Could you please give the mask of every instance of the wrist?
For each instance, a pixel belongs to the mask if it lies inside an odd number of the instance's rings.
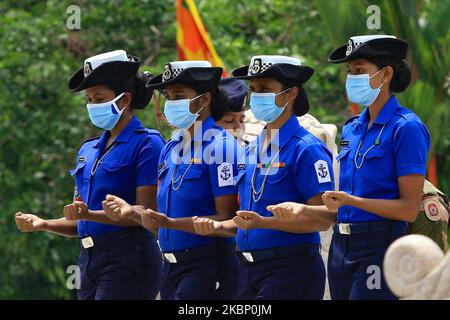
[[[163,228],[174,228],[176,224],[176,219],[168,217],[167,216],[166,224],[165,222]]]
[[[255,228],[263,229],[270,228],[270,220],[266,217],[261,217],[261,218],[257,223],[255,226]]]
[[[80,220],[89,220],[87,219],[91,217],[95,214],[93,210],[88,209],[84,212],[83,212],[80,214],[81,218]]]
[[[343,205],[348,206],[354,206],[357,199],[355,198],[358,198],[352,195],[348,195],[344,198]]]
[[[215,224],[215,229],[218,231],[224,231],[225,227],[224,229],[224,225],[222,221],[217,221],[215,222],[216,226]]]
[[[47,220],[42,219],[40,225],[40,227],[36,230],[39,231],[50,231],[48,230],[49,228],[49,224]]]
[[[295,205],[294,209],[294,213],[295,217],[297,217],[301,215],[303,213],[307,213],[307,209],[308,207],[307,205],[298,203],[298,204]]]

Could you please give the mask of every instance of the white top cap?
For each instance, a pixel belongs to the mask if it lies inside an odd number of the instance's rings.
[[[348,43],[346,54],[347,55],[349,55],[353,50],[355,48],[358,46],[371,40],[378,39],[390,39],[388,38],[396,39],[396,37],[391,35],[365,35],[363,36],[355,36],[351,37]]]
[[[263,72],[273,65],[276,64],[289,64],[299,66],[301,65],[301,61],[297,58],[290,57],[286,56],[276,55],[260,55],[258,56],[253,56],[251,59],[248,71],[249,76],[255,75]]]
[[[163,82],[175,77],[179,74],[185,69],[197,67],[204,67],[208,68],[212,67],[211,63],[209,61],[197,60],[187,60],[185,61],[176,61],[168,63],[164,66],[163,76],[162,77]]]
[[[115,61],[129,61],[126,51],[122,50],[114,50],[116,51],[112,51],[100,54],[89,58],[85,60],[84,65],[84,75],[85,77],[95,69],[99,66],[103,64],[103,63]]]

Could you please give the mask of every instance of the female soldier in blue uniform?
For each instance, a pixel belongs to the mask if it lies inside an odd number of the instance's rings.
[[[414,221],[420,206],[430,140],[428,129],[414,113],[400,105],[393,93],[406,91],[411,79],[411,73],[406,59],[408,43],[393,36],[379,35],[377,36],[359,36],[351,37],[348,43],[335,50],[328,59],[332,63],[348,63],[348,73],[346,85],[347,94],[350,101],[366,107],[361,114],[348,120],[344,126],[340,144],[342,148],[337,158],[340,163],[340,192],[326,192],[323,197],[327,208],[337,213],[337,222],[330,249],[328,263],[328,271],[331,299],[396,299],[388,288],[382,273],[383,259],[387,248],[396,239],[406,234],[408,221]],[[303,206],[284,204],[290,207],[289,211],[298,215],[311,215]],[[313,217],[328,219],[331,223],[330,211],[316,211]],[[280,208],[279,216],[283,215]]]
[[[69,89],[74,92],[85,90],[88,102],[87,107],[90,118],[94,125],[105,130],[101,136],[86,141],[79,150],[75,169],[70,171],[76,181],[76,190],[73,204],[67,205],[64,209],[65,218],[45,221],[35,216],[17,213],[16,220],[20,230],[25,231],[41,230],[69,236],[79,236],[81,240],[81,252],[78,264],[81,271],[81,283],[78,293],[79,299],[154,299],[159,289],[162,264],[160,253],[155,237],[137,223],[127,219],[115,222],[109,219],[102,210],[102,202],[108,193],[117,194],[133,204],[139,204],[144,207],[156,209],[156,194],[158,159],[164,142],[158,131],[145,129],[131,110],[144,108],[151,99],[152,91],[145,87],[150,75],[138,73],[140,62],[139,58],[128,55],[122,49],[94,56],[85,60],[84,66],[73,75],[69,82]]]
[[[248,141],[244,140],[243,136],[245,132],[245,110],[248,91],[244,81],[232,78],[225,78],[220,80],[220,87],[227,93],[229,102],[228,103],[223,116],[220,120],[216,121],[217,124],[227,130],[231,134],[243,145],[248,144]]]
[[[162,89],[166,98],[164,113],[169,123],[180,130],[176,131],[161,153],[159,164],[158,212],[129,206],[122,200],[115,197],[108,197],[106,204],[112,211],[116,210],[122,216],[137,214],[142,216],[143,225],[150,229],[159,228],[159,243],[164,256],[163,279],[161,290],[161,298],[165,300],[214,299],[233,299],[237,293],[239,264],[235,254],[235,241],[231,238],[198,236],[195,232],[192,217],[197,216],[206,217],[216,220],[227,220],[233,217],[237,209],[237,190],[232,181],[237,171],[236,160],[240,147],[233,137],[224,129],[216,125],[215,121],[222,118],[228,102],[226,93],[218,87],[222,72],[222,68],[213,68],[208,61],[179,61],[165,64],[164,73],[150,80],[148,86],[155,89]]]
[[[229,233],[238,226],[237,239],[242,266],[239,299],[322,299],[325,285],[325,268],[319,251],[320,239],[317,231],[323,227],[319,224],[292,224],[274,218],[266,207],[286,201],[295,201],[312,205],[322,205],[322,193],[333,188],[331,158],[331,154],[321,141],[300,126],[296,117],[307,113],[309,106],[305,90],[302,86],[313,74],[313,68],[301,65],[299,59],[281,56],[254,56],[249,65],[233,71],[233,77],[250,80],[250,108],[257,119],[267,122],[267,126],[246,149],[246,163],[239,164],[240,170],[237,179],[239,186],[240,206],[241,210],[233,220],[220,223],[199,219],[195,222],[196,228],[200,234],[219,233]]]

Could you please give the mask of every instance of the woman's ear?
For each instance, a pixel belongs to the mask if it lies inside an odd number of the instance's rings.
[[[383,81],[387,83],[390,83],[392,81],[394,73],[392,66],[386,66],[384,69],[383,77]]]
[[[119,102],[121,109],[125,108],[130,107],[131,103],[132,97],[130,92],[125,92],[123,96],[120,98],[118,102]]]
[[[199,98],[200,107],[205,107],[211,104],[212,96],[210,92],[206,92],[204,95]]]
[[[290,101],[294,101],[298,95],[299,93],[299,88],[296,86],[292,86],[291,90],[289,90],[288,94],[288,98]]]

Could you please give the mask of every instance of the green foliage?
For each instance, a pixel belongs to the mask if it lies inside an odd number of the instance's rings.
[[[86,112],[83,94],[71,94],[67,89],[67,80],[81,65],[85,58],[101,52],[122,48],[143,59],[143,69],[159,75],[165,62],[176,60],[175,1],[148,0],[138,1],[78,0],[15,1],[0,1],[0,254],[0,299],[54,298],[71,299],[75,293],[66,289],[66,267],[76,263],[78,247],[75,240],[43,233],[33,234],[19,234],[14,224],[14,212],[20,211],[38,214],[45,218],[61,217],[63,206],[71,201],[74,183],[68,172],[74,166],[74,156],[84,139],[101,133],[91,125]],[[350,35],[368,33],[366,26],[368,2],[347,0],[338,1],[256,0],[196,0],[197,7],[218,52],[229,71],[248,63],[251,56],[257,54],[282,54],[300,57],[304,64],[315,68],[315,75],[305,86],[311,102],[311,113],[323,122],[334,123],[341,127],[344,120],[349,116],[344,87],[345,69],[327,63],[327,56],[335,47],[346,42]],[[415,85],[402,96],[402,102],[420,114],[432,132],[440,169],[441,187],[444,191],[449,190],[448,153],[450,146],[448,103],[448,84],[443,85],[449,70],[448,44],[450,39],[448,24],[449,1],[371,1],[380,4],[382,11],[382,27],[413,42],[412,52],[419,77]],[[67,7],[74,4],[81,8],[81,31],[71,31],[66,28]],[[146,126],[157,128],[153,105],[137,114]],[[162,124],[161,129],[167,138],[170,133],[170,129]],[[417,12],[419,2],[426,3]],[[419,26],[423,18],[427,22],[425,26]]]
[[[337,1],[315,0],[314,2],[319,11],[329,38],[332,43],[344,43],[349,36],[361,34],[393,34],[400,38],[408,40],[410,49],[408,60],[412,68],[413,77],[411,86],[403,93],[397,95],[402,104],[416,112],[428,127],[432,138],[431,151],[437,156],[439,185],[444,191],[449,189],[450,168],[448,164],[448,157],[450,129],[448,125],[450,97],[449,93],[450,57],[449,53],[450,33],[450,21],[447,16],[450,9],[450,1],[397,0],[353,1],[349,0]],[[370,5],[378,5],[381,10],[381,30],[367,31],[365,22],[366,8]],[[337,17],[348,23],[337,23]]]

